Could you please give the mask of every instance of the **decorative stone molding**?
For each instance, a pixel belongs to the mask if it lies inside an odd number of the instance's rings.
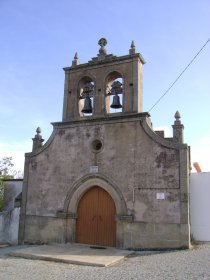
[[[120,216],[116,216],[116,220],[118,221],[125,222],[133,222],[133,215],[118,215]]]
[[[57,211],[56,216],[56,217],[61,218],[66,218],[64,219],[68,218],[72,219],[76,219],[77,217],[75,213],[68,213],[61,210],[62,211]]]
[[[77,206],[80,199],[87,190],[94,186],[98,186],[102,188],[110,194],[115,203],[117,216],[118,215],[126,215],[127,211],[127,207],[123,196],[121,192],[118,187],[114,183],[110,183],[108,179],[106,178],[101,174],[92,174],[83,177],[77,181],[75,183],[70,189],[66,197],[64,205],[64,212],[69,214],[70,213],[75,214],[76,216]]]

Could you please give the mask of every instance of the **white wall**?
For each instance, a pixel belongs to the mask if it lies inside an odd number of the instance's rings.
[[[210,172],[203,172],[201,173],[191,173],[190,178],[190,210],[191,230],[191,234],[195,241],[210,241]]]
[[[13,210],[9,211],[0,212],[0,243],[5,243],[14,244],[12,245],[18,244],[18,238],[19,222],[20,208],[14,208]]]
[[[15,208],[15,198],[21,193],[22,189],[22,180],[20,179],[12,179],[4,182],[5,183],[4,194],[4,207],[2,212],[0,212],[0,243],[18,244],[18,240],[19,220],[20,208]]]
[[[6,211],[10,211],[14,209],[15,207],[15,198],[22,192],[22,188],[23,180],[21,179],[12,179],[4,182],[4,206],[3,210]]]

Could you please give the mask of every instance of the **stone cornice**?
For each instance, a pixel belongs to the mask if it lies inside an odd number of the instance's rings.
[[[79,118],[76,120],[60,122],[53,122],[52,125],[56,128],[64,128],[77,125],[77,126],[81,124],[82,125],[87,124],[87,125],[108,123],[113,122],[119,122],[132,121],[144,119],[147,117],[150,117],[149,113],[145,112],[141,112],[143,113],[113,113],[107,114],[103,116],[93,117],[94,116],[87,117],[83,117]]]
[[[123,62],[124,64],[125,60],[126,60],[130,61],[136,58],[139,59],[142,64],[144,64],[146,63],[144,59],[140,53],[135,53],[137,54],[128,55],[117,57],[118,56],[107,55],[107,59],[102,60],[98,60],[95,58],[87,63],[77,65],[69,67],[65,67],[62,69],[66,72],[70,72],[79,70],[82,68],[93,67],[97,66],[97,69],[99,65],[100,65],[104,67],[104,64],[115,64],[118,62]]]

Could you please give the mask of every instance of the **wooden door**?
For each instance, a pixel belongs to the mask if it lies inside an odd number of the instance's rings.
[[[76,242],[79,243],[99,245],[106,246],[116,246],[116,224],[115,220],[116,210],[114,202],[111,196],[103,189],[99,187],[95,186],[86,192],[80,200],[77,211],[76,234]]]

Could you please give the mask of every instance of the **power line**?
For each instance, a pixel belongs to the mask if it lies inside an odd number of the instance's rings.
[[[179,79],[184,73],[187,69],[193,62],[197,57],[203,50],[210,40],[210,37],[197,53],[184,69],[171,85],[169,87],[160,97],[156,102],[150,109],[148,112],[150,112],[160,101],[169,91]]]

